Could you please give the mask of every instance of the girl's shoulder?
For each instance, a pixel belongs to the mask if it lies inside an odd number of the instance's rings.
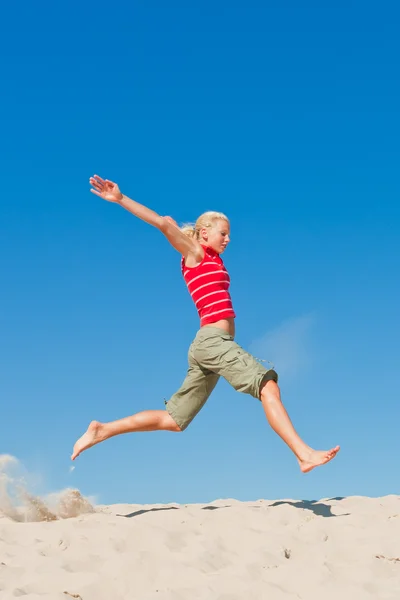
[[[200,257],[196,257],[193,255],[189,254],[186,258],[183,256],[181,258],[181,265],[182,269],[185,268],[190,269],[194,269],[200,266],[208,255],[207,251],[207,247],[201,245],[201,247],[203,251],[201,256]]]

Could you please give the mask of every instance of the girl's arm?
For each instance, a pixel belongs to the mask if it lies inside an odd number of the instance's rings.
[[[91,192],[108,201],[120,205],[137,217],[160,230],[165,236],[173,247],[186,258],[190,255],[201,261],[203,254],[203,249],[197,240],[187,237],[170,217],[163,217],[159,215],[154,211],[122,194],[117,184],[108,180],[104,180],[100,177],[96,175],[90,178],[90,183],[92,187]]]

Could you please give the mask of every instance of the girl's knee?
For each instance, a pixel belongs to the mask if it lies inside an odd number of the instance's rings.
[[[161,427],[162,429],[174,432],[180,432],[183,430],[182,429],[178,424],[174,418],[166,411],[165,410],[165,414],[163,416]]]
[[[260,399],[262,400],[266,400],[274,398],[276,398],[280,399],[280,390],[278,384],[273,380],[268,380],[263,383],[260,392]]]

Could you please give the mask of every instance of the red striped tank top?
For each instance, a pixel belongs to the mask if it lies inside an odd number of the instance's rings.
[[[211,248],[206,246],[202,246],[204,250],[204,257],[201,263],[195,267],[189,267],[185,265],[184,258],[182,256],[181,265],[182,273],[188,288],[188,290],[194,302],[200,318],[200,325],[203,326],[217,321],[221,319],[233,318],[236,316],[233,307],[231,297],[229,292],[230,278],[220,255]]]

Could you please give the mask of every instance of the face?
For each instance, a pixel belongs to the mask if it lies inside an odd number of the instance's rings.
[[[219,254],[223,253],[227,246],[230,241],[230,227],[228,222],[224,220],[216,220],[210,228],[204,228],[202,231],[203,238],[207,245],[217,252]]]

